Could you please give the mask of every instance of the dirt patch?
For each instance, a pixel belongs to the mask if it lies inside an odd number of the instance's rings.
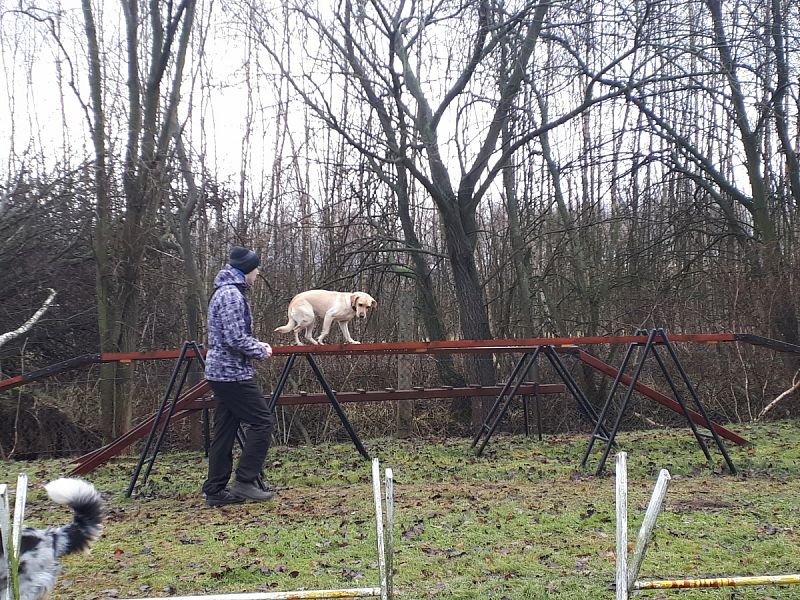
[[[684,513],[697,512],[717,512],[736,508],[738,505],[718,499],[708,498],[692,498],[688,499],[682,499],[679,501],[668,501],[665,511],[678,514]]]

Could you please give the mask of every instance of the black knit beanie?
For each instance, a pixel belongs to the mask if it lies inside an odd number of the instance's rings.
[[[260,258],[254,251],[240,246],[235,246],[231,249],[229,264],[246,274],[252,271],[260,265]]]

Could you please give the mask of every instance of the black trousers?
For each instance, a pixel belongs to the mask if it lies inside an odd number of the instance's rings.
[[[270,445],[275,423],[274,413],[268,410],[268,405],[258,385],[252,380],[235,382],[223,382],[209,381],[217,401],[214,420],[214,430],[208,458],[208,476],[203,486],[203,492],[207,494],[216,494],[226,487],[231,476],[233,464],[233,447],[240,424],[246,425],[245,441],[236,471],[236,480],[246,483],[254,481],[261,473],[266,455]]]

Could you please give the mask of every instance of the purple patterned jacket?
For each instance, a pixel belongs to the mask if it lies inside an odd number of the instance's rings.
[[[251,364],[251,359],[263,359],[267,357],[266,351],[257,338],[252,335],[252,320],[250,308],[245,295],[248,286],[241,271],[226,264],[216,276],[214,284],[215,290],[208,307],[208,350],[206,358],[205,371],[206,379],[213,381],[241,381],[254,378],[255,371]]]

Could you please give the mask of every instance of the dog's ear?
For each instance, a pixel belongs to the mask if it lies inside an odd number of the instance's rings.
[[[355,310],[356,308],[359,293],[357,292],[355,293],[350,294],[350,302],[351,308]]]
[[[371,303],[370,307],[372,308],[376,308],[377,306],[377,301],[373,298],[371,298]]]

